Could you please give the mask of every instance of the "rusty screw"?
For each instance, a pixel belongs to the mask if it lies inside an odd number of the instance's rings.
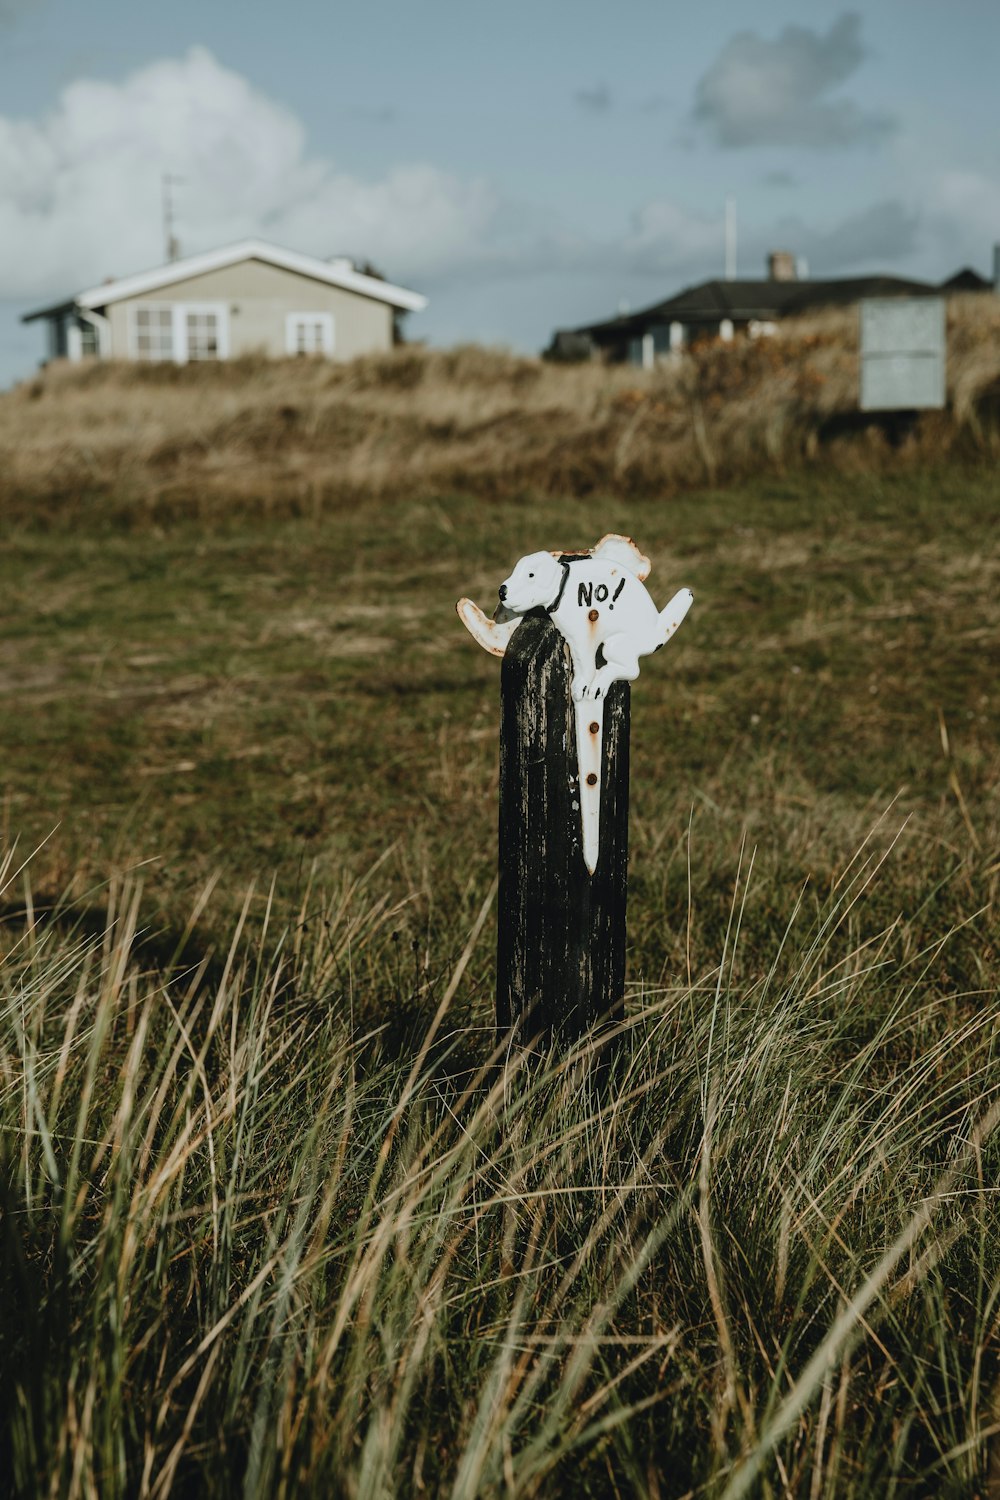
[[[598,722],[594,721],[589,725],[589,729],[590,733],[594,734],[598,733],[600,727]]]
[[[598,779],[595,773],[592,772],[587,775],[587,785],[592,786],[596,785]]]
[[[599,617],[599,611],[595,609],[591,609],[588,614],[588,618],[591,622],[595,622]]]

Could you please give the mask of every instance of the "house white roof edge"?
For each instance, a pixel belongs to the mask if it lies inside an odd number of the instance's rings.
[[[374,299],[408,311],[421,311],[427,306],[427,298],[420,294],[364,274],[331,265],[319,259],[277,247],[260,240],[250,239],[217,250],[188,257],[153,270],[122,278],[78,294],[71,302],[82,308],[94,309],[248,259],[256,259]]]

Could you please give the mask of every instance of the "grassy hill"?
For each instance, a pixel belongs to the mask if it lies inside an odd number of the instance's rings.
[[[949,408],[903,428],[858,418],[857,315],[842,310],[783,323],[776,338],[704,345],[683,361],[650,372],[598,364],[564,367],[472,347],[440,353],[410,348],[336,367],[322,361],[248,361],[188,368],[96,364],[83,368],[54,367],[0,399],[0,518],[38,522],[80,504],[132,526],[188,515],[206,521],[241,513],[312,516],[379,499],[475,495],[488,499],[533,495],[670,496],[703,485],[807,466],[850,473],[917,467],[952,456],[997,457],[1000,446],[1000,297],[963,295],[949,300]]]
[[[893,445],[877,432],[825,435],[816,412],[840,410],[828,379],[767,450],[765,410],[735,422],[755,378],[802,387],[806,370],[848,359],[816,326],[789,371],[789,348],[706,351],[684,382],[741,380],[697,433],[682,376],[551,368],[473,351],[359,364],[51,375],[0,400],[3,906],[0,928],[0,1463],[22,1493],[596,1495],[988,1495],[998,1479],[996,1021],[1000,758],[994,652],[1000,620],[989,342],[970,353],[976,396]],[[681,632],[634,686],[628,1014],[618,1071],[603,1094],[589,1079],[587,1051],[498,1078],[490,1069],[498,665],[475,648],[453,614],[460,593],[488,603],[517,555],[540,545],[587,546],[609,529],[633,533],[652,557],[654,598],[689,583],[697,601]]]

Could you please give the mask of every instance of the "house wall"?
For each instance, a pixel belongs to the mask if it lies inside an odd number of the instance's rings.
[[[228,308],[229,350],[230,357],[261,351],[272,356],[286,355],[286,315],[293,312],[330,313],[334,321],[334,359],[345,360],[360,354],[389,350],[393,340],[392,308],[388,304],[255,260],[248,260],[181,281],[146,294],[110,304],[106,310],[112,332],[112,356],[129,358],[129,308],[148,303],[201,302],[221,303]]]

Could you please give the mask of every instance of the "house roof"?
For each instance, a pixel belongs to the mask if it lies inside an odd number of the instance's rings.
[[[727,317],[737,321],[764,320],[821,307],[855,302],[863,297],[893,295],[930,295],[940,290],[931,284],[887,275],[820,280],[711,280],[686,288],[673,297],[636,312],[574,330],[591,336],[628,337],[653,324],[675,321],[689,324],[700,322],[713,323]]]
[[[964,267],[941,284],[941,290],[959,292],[963,291],[984,292],[993,290],[993,283],[970,267]]]
[[[342,261],[332,263],[284,249],[256,239],[248,239],[217,250],[185,258],[145,272],[108,282],[24,315],[21,321],[25,323],[75,307],[90,310],[98,309],[123,299],[151,292],[198,275],[224,268],[245,260],[254,259],[391,305],[402,310],[419,311],[427,306],[427,297],[346,267]]]

